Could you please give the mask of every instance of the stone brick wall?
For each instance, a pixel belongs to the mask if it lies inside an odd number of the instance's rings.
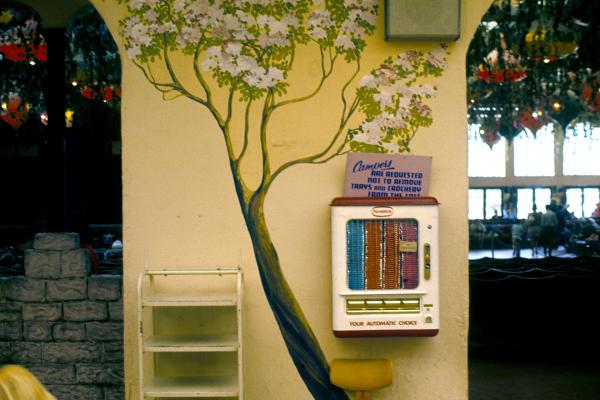
[[[58,400],[124,400],[123,385],[123,330],[122,277],[118,275],[90,275],[90,263],[87,250],[79,247],[79,235],[67,233],[47,233],[35,235],[34,248],[25,253],[25,276],[0,277],[0,364],[21,364],[32,371]]]

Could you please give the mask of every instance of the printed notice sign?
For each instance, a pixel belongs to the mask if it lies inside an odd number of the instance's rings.
[[[422,197],[428,195],[432,158],[427,156],[420,156],[353,152],[347,154],[347,159],[344,197]]]

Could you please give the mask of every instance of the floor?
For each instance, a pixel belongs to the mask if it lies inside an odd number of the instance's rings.
[[[503,259],[513,258],[513,249],[497,249],[493,250],[489,249],[485,249],[481,250],[469,250],[469,259],[478,259],[486,257],[492,258]],[[533,256],[531,248],[521,249],[520,257],[530,259],[539,259],[544,258],[543,254],[541,249],[539,249],[537,254]],[[576,257],[576,254],[568,253],[563,246],[561,246],[552,252],[552,256],[557,257],[565,258],[569,258]]]
[[[517,356],[523,352],[513,352],[493,351],[489,354],[484,353],[480,356],[472,356],[469,360],[469,400],[600,400],[600,350],[593,352],[597,355],[588,354],[584,351],[572,352],[565,348],[571,343],[565,343],[562,349],[550,348],[545,353],[530,357]],[[474,250],[469,253],[469,259],[478,259],[492,256],[492,250]],[[493,257],[499,259],[513,258],[511,248],[493,251]],[[574,257],[561,247],[552,254],[557,257]],[[529,259],[542,257],[532,255],[531,249],[523,249],[520,256]],[[471,353],[482,354],[478,348],[473,348]]]
[[[495,360],[477,359],[470,358],[469,363],[469,400],[600,400],[600,364],[597,360],[593,362],[557,361],[542,362],[526,361],[515,362]]]

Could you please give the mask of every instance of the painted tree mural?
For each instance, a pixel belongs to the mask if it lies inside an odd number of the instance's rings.
[[[288,350],[301,377],[315,399],[348,399],[344,392],[330,384],[327,361],[284,275],[263,214],[265,199],[275,180],[286,170],[296,165],[323,163],[348,151],[395,152],[409,151],[409,145],[418,128],[432,124],[431,110],[424,102],[435,94],[435,87],[421,82],[423,77],[440,76],[446,66],[445,49],[438,48],[427,53],[410,51],[388,59],[367,75],[358,80],[366,37],[374,32],[379,0],[122,0],[127,6],[127,16],[121,22],[121,32],[128,55],[149,81],[165,98],[184,97],[207,109],[219,128],[226,146],[230,169],[241,211],[250,235],[263,287]],[[339,89],[339,123],[321,151],[276,165],[272,164],[269,144],[276,133],[269,127],[273,116],[284,111],[288,105],[308,101],[317,95],[340,63],[354,65],[354,73]],[[298,50],[306,46],[320,60],[320,79],[303,96],[291,97],[287,95],[289,73],[294,67]],[[262,159],[260,183],[252,188],[245,181],[242,168],[251,143],[256,143]],[[197,86],[186,85],[182,78],[184,73],[173,60],[182,53],[189,62],[189,71],[193,71]],[[362,122],[356,126],[349,126],[354,115],[362,115]],[[242,118],[242,129],[234,129],[233,117]],[[253,126],[251,115],[259,115],[257,126]],[[259,139],[251,142],[251,132],[256,132]],[[228,98],[222,107],[215,99]],[[242,145],[235,146],[234,136]]]

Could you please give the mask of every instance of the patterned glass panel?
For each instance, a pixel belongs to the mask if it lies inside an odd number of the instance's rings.
[[[352,220],[347,223],[346,231],[347,235],[347,280],[348,288],[353,290],[402,289],[413,289],[417,287],[419,282],[418,251],[418,222],[413,219],[392,219],[390,220]]]

